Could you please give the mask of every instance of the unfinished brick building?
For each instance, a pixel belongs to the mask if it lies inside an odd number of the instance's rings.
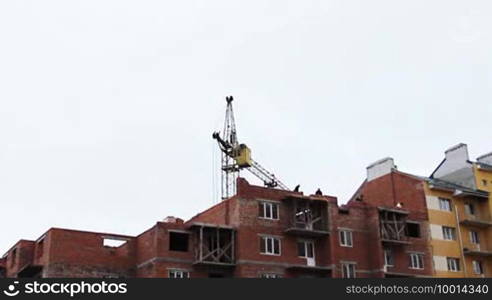
[[[432,274],[426,242],[426,231],[417,228],[415,224],[424,225],[426,221],[425,201],[413,177],[394,171],[372,179],[373,169],[368,169],[368,177],[354,197],[347,205],[338,206],[336,198],[319,194],[307,196],[299,192],[286,191],[250,185],[244,178],[238,178],[236,195],[210,208],[187,221],[170,217],[135,237],[112,234],[87,232],[52,228],[36,241],[21,240],[9,250],[0,262],[0,268],[7,277],[208,277],[364,277],[426,276]],[[379,192],[383,186],[402,191],[391,195]]]
[[[380,228],[378,235],[373,238],[377,240],[376,253],[383,255],[375,255],[375,259],[381,260],[375,264],[383,267],[384,277],[402,277],[431,275],[433,271],[431,250],[429,244],[429,227],[425,193],[424,192],[424,178],[405,173],[397,170],[392,158],[387,158],[370,165],[367,169],[367,178],[347,205],[350,205],[355,202],[364,202],[372,213],[368,219],[377,220],[378,224],[371,225]]]

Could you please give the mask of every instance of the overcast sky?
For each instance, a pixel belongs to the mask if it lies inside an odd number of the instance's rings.
[[[445,149],[460,142],[468,143],[472,159],[491,150],[492,78],[492,1],[393,1],[267,0],[91,1],[0,1],[0,253],[4,252],[20,238],[35,239],[51,227],[58,227],[137,235],[168,215],[188,218],[217,202],[219,178],[218,149],[211,137],[212,131],[221,129],[225,110],[225,96],[234,94],[239,140],[252,148],[254,158],[291,187],[300,183],[304,192],[312,194],[319,186],[325,194],[337,196],[344,203],[365,178],[365,166],[381,158],[392,155],[400,170],[428,176],[441,160]]]

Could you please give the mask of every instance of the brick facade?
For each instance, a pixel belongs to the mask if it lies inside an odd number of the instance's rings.
[[[394,172],[369,182],[365,181],[352,200],[343,206],[339,206],[335,197],[322,195],[310,195],[250,185],[245,179],[239,178],[237,184],[237,195],[206,210],[185,222],[181,219],[171,218],[159,223],[136,237],[113,234],[87,232],[52,228],[36,241],[20,241],[10,249],[0,262],[0,271],[5,268],[7,277],[151,277],[188,276],[193,278],[208,277],[254,277],[269,276],[292,277],[341,277],[348,274],[360,277],[411,276],[429,276],[431,272],[430,258],[427,240],[427,215],[425,211],[425,199],[419,179],[399,172]],[[405,239],[405,244],[383,242],[381,236],[381,209],[394,209],[398,203],[404,205],[399,209],[407,220],[420,224],[421,237]],[[409,253],[423,253],[424,269],[409,269]],[[385,267],[384,249],[392,248],[394,267]],[[121,241],[122,245],[105,245],[105,240]],[[341,246],[341,230],[346,240],[346,246]],[[354,269],[347,269],[350,264]]]
[[[385,276],[389,277],[406,276],[432,276],[432,256],[429,244],[429,227],[424,186],[425,181],[421,178],[395,170],[385,175],[370,181],[365,181],[359,190],[348,204],[349,206],[356,202],[365,203],[368,214],[365,218],[373,223],[369,228],[381,228],[381,219],[385,211],[400,213],[405,232],[401,240],[383,240],[379,231],[373,235],[373,249],[378,253],[382,253],[385,249],[391,252],[394,260],[392,266],[383,267]],[[423,258],[423,268],[411,268],[409,254],[411,253],[421,254]],[[409,236],[407,227],[409,223],[414,224],[418,229],[418,236]],[[384,254],[374,258],[374,266],[384,266]]]

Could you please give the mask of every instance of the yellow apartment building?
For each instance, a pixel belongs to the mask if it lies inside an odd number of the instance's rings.
[[[435,277],[492,277],[492,200],[491,196],[492,188],[492,153],[478,158],[476,163],[469,160],[467,146],[463,143],[446,150],[444,159],[424,185],[428,211],[434,273]]]

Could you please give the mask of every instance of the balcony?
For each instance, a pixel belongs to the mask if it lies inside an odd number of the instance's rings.
[[[492,251],[489,249],[484,248],[486,247],[482,247],[479,245],[468,245],[462,249],[465,255],[472,256],[488,257],[492,256]]]
[[[466,188],[460,189],[458,188],[454,190],[453,196],[459,198],[473,199],[479,201],[488,201],[489,196],[488,192],[479,190],[475,190],[465,189]]]
[[[227,268],[235,266],[235,230],[231,227],[222,225],[199,223],[193,223],[190,229],[194,232],[195,242],[194,248],[195,258],[194,265],[200,266],[223,267]]]
[[[285,233],[297,236],[308,237],[321,237],[329,234],[327,218],[327,202],[320,200],[314,200],[307,198],[289,198],[290,201],[286,203],[290,207],[291,215],[290,221]]]
[[[289,234],[297,236],[312,237],[320,237],[325,236],[330,234],[327,230],[320,230],[314,229],[310,226],[306,226],[302,224],[296,224],[296,226],[288,227],[285,231],[286,234]]]
[[[408,238],[402,238],[398,239],[394,238],[382,238],[381,240],[383,244],[392,245],[407,245],[411,244],[411,243]]]
[[[407,245],[411,243],[406,233],[407,228],[407,224],[406,220],[408,213],[407,211],[396,209],[379,207],[380,226],[381,238],[382,243],[389,245]]]
[[[482,228],[486,228],[490,226],[492,226],[492,221],[487,217],[481,216],[477,214],[472,215],[460,212],[459,214],[460,224],[468,226],[478,227]]]

